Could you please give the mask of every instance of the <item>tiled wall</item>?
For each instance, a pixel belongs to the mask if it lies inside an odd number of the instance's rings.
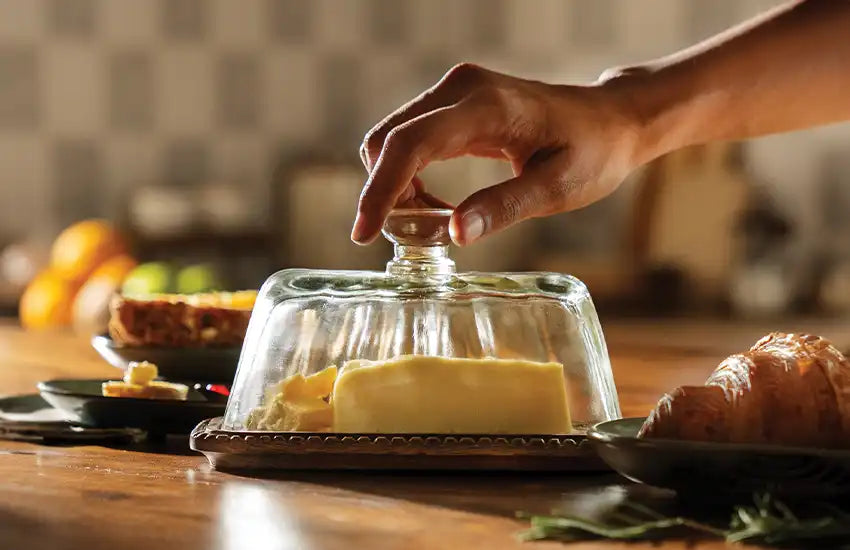
[[[361,135],[381,115],[433,81],[457,60],[471,60],[532,77],[560,80],[593,77],[607,65],[640,60],[669,52],[777,2],[769,0],[57,0],[0,0],[0,234],[29,232],[36,226],[48,232],[78,217],[115,213],[128,187],[150,183],[191,183],[210,180],[236,181],[255,195],[257,212],[262,212],[271,168],[281,150],[317,143],[354,154]],[[784,176],[773,164],[782,141],[754,153]]]

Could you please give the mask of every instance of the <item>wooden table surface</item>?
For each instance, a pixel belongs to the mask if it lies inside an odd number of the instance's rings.
[[[302,472],[275,479],[254,479],[212,471],[203,457],[189,452],[184,437],[167,442],[126,448],[91,446],[48,446],[0,440],[0,548],[5,550],[48,549],[170,550],[211,549],[372,549],[633,548],[653,547],[600,542],[563,545],[556,543],[519,543],[514,535],[526,525],[513,517],[517,510],[544,513],[558,506],[581,511],[634,492],[655,496],[651,489],[627,483],[615,475],[458,475],[332,473]],[[683,322],[610,323],[605,326],[624,416],[645,415],[662,392],[681,383],[701,383],[721,358],[750,344],[766,331],[766,326]],[[67,335],[26,334],[10,326],[0,326],[0,394],[30,392],[37,381],[57,377],[110,377],[117,373],[97,357],[85,340]],[[776,328],[817,332],[844,346],[850,339],[850,327],[799,322]],[[723,543],[705,542],[697,548],[724,548]],[[686,548],[684,543],[664,543],[663,549]]]

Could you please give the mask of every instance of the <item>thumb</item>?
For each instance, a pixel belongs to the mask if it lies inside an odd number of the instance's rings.
[[[570,175],[568,152],[562,151],[552,155],[543,162],[527,168],[518,176],[475,192],[456,207],[449,225],[450,234],[455,243],[462,246],[469,244],[483,237],[507,228],[521,221],[581,207],[579,196],[585,180]]]

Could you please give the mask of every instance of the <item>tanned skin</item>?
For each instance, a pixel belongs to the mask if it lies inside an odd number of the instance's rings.
[[[850,120],[850,0],[806,0],[789,3],[688,49],[643,65],[607,70],[591,85],[558,85],[516,78],[469,64],[456,65],[439,82],[385,118],[366,134],[360,155],[369,173],[359,203],[351,239],[364,245],[376,238],[389,211],[396,206],[452,206],[427,193],[417,175],[430,162],[468,155],[504,159],[512,164],[514,177],[475,192],[456,206],[450,225],[453,240],[461,246],[527,219],[580,208],[611,194],[632,171],[663,154],[691,145],[753,137]]]

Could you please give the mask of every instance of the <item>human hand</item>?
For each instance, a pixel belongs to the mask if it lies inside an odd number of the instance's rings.
[[[396,206],[446,206],[445,202],[427,193],[417,175],[429,162],[469,155],[509,160],[515,177],[475,192],[456,207],[449,226],[455,243],[464,245],[523,220],[580,208],[609,195],[640,162],[638,152],[640,124],[620,86],[607,85],[617,78],[589,86],[560,86],[515,78],[465,63],[452,68],[437,84],[390,115],[366,134],[360,153],[369,175],[360,198],[351,239],[362,244],[372,241],[379,233],[389,211]]]

